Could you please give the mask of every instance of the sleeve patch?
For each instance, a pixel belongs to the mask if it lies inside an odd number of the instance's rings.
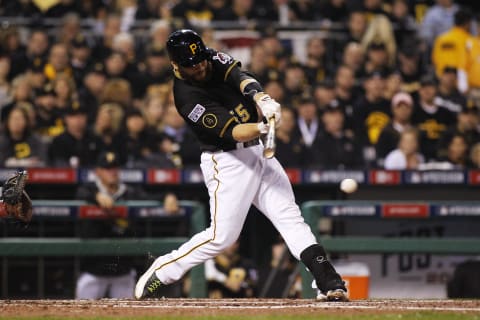
[[[217,60],[221,63],[223,64],[227,64],[231,62],[233,59],[232,57],[227,54],[221,52],[217,52],[217,54],[212,57],[213,60]]]
[[[203,125],[208,128],[213,128],[217,125],[218,121],[217,117],[213,114],[212,113],[208,113],[203,116],[202,121]]]
[[[188,118],[194,122],[196,123],[200,118],[202,116],[206,109],[202,105],[198,104],[196,104],[196,105],[193,109],[188,115]]]

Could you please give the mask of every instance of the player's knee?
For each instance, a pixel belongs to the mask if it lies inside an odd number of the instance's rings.
[[[230,246],[234,244],[238,237],[239,236],[234,236],[227,234],[225,234],[225,235],[217,237],[213,240],[213,244],[215,245],[215,248],[218,252],[219,253],[230,247]]]

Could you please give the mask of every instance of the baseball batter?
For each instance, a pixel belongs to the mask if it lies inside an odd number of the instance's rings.
[[[233,244],[239,236],[251,204],[255,205],[273,224],[283,237],[293,256],[302,261],[312,273],[319,289],[318,299],[330,301],[347,301],[345,284],[327,259],[325,250],[316,240],[309,227],[305,222],[295,201],[293,191],[287,176],[276,158],[267,159],[262,156],[263,147],[259,141],[259,136],[269,131],[266,121],[260,121],[257,105],[265,118],[275,117],[277,126],[280,121],[280,105],[264,92],[260,84],[247,72],[241,70],[240,63],[227,54],[207,48],[198,34],[191,30],[179,30],[172,33],[167,40],[167,49],[176,78],[174,84],[174,96],[177,110],[197,135],[202,148],[201,168],[210,198],[211,223],[209,228],[195,235],[178,249],[156,259],[136,284],[135,295],[137,299],[153,297],[160,286],[177,281],[191,268],[214,257]]]

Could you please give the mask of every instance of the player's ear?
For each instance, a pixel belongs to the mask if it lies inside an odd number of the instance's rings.
[[[173,70],[175,74],[179,73],[179,65],[175,62],[171,61],[170,63],[171,63]]]
[[[183,78],[181,75],[179,71],[179,67],[178,64],[172,61],[169,63],[171,63],[173,70],[173,72],[175,76],[176,77],[180,79],[184,79]]]

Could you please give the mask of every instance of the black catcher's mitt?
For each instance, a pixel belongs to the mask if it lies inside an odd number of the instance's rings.
[[[24,189],[25,184],[28,177],[27,171],[23,170],[25,171],[20,171],[6,181],[2,188],[2,196],[8,218],[21,222],[26,223],[30,222],[32,218],[32,202],[30,198]]]

